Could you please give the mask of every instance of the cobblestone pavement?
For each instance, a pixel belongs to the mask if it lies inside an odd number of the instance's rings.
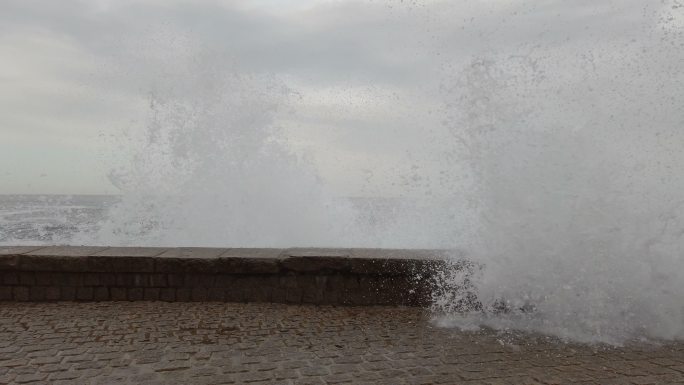
[[[0,383],[133,384],[318,384],[561,384],[580,383],[603,384],[647,384],[684,383],[684,344],[650,345],[616,349],[564,344],[538,336],[500,335],[490,331],[468,333],[434,327],[424,310],[408,308],[383,308],[295,306],[264,304],[127,302],[101,303],[0,303]]]

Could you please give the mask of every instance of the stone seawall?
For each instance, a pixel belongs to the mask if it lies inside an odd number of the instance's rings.
[[[265,302],[300,304],[429,306],[435,285],[434,274],[446,266],[448,252],[436,250],[346,249],[259,249],[83,247],[65,246],[37,247],[21,246],[17,247],[0,247],[0,301],[180,301]]]

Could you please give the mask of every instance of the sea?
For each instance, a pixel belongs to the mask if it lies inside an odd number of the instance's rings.
[[[91,231],[103,219],[110,208],[120,200],[119,196],[109,195],[0,195],[0,245],[57,245],[68,244],[74,235],[78,233]]]

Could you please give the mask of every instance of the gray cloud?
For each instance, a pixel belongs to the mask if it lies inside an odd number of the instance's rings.
[[[280,80],[294,95],[284,108],[293,110],[278,116],[294,149],[311,155],[324,177],[354,193],[364,182],[359,177],[374,163],[386,176],[377,191],[402,175],[388,176],[393,170],[410,168],[409,162],[439,174],[438,157],[449,151],[449,131],[440,123],[449,103],[442,90],[452,85],[465,64],[477,56],[512,57],[526,55],[543,62],[540,70],[571,88],[586,84],[588,73],[596,86],[606,90],[616,81],[605,67],[594,71],[591,66],[614,65],[617,72],[630,73],[635,84],[665,79],[635,70],[651,57],[650,69],[656,68],[676,76],[681,56],[669,54],[671,44],[681,51],[682,14],[668,3],[644,5],[643,1],[557,1],[535,2],[494,0],[401,2],[347,1],[281,2],[91,1],[48,2],[8,0],[0,4],[0,52],[9,59],[0,68],[2,112],[0,118],[0,150],[41,137],[40,158],[55,159],[54,164],[72,165],[57,154],[81,147],[83,158],[105,159],[98,162],[86,162],[89,176],[105,175],[110,166],[113,141],[102,141],[102,136],[117,135],[122,127],[144,124],[150,91],[167,92],[177,86],[173,78],[203,79],[189,72],[215,70],[246,74],[268,74]],[[31,150],[19,156],[22,162],[5,162],[0,171],[18,176],[0,187],[0,192],[40,192],[28,185],[40,162]],[[39,187],[47,192],[115,192],[101,177],[92,177],[92,183],[80,181],[81,171],[64,171]],[[347,171],[334,169],[341,159],[348,162]],[[188,89],[188,98],[202,96],[201,90]],[[80,179],[77,185],[58,181]],[[656,45],[643,53],[642,48]]]

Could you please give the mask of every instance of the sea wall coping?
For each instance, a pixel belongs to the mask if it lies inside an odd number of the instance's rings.
[[[291,248],[280,249],[272,248],[184,248],[128,247],[61,246],[35,247],[31,246],[0,246],[0,270],[34,271],[164,273],[190,273],[273,274],[290,272],[305,273],[335,272],[374,275],[399,275],[412,274],[425,269],[433,269],[443,263],[450,253],[446,250],[368,249]]]

